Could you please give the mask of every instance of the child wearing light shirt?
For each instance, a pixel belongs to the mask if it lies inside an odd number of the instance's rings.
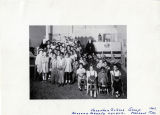
[[[92,65],[90,65],[89,70],[88,72],[87,70],[87,85],[88,83],[87,88],[87,93],[89,93],[89,88],[90,90],[90,95],[92,98],[92,90],[94,94],[94,97],[96,97],[97,89],[97,80],[96,82],[97,78],[97,72],[94,70]]]
[[[80,90],[81,91],[82,90],[80,84],[82,79],[83,81],[84,79],[85,84],[84,82],[85,86],[86,89],[86,78],[85,73],[86,75],[86,71],[83,67],[83,65],[84,64],[80,63],[79,68],[77,71],[78,81],[78,87]]]

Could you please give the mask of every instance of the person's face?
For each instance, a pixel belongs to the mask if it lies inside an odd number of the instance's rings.
[[[43,56],[46,56],[46,52],[43,52]]]
[[[80,63],[80,69],[84,68],[83,67]]]
[[[90,71],[93,71],[93,66],[90,66]]]
[[[102,60],[101,60],[98,62],[102,63]]]
[[[57,51],[57,54],[60,55],[60,51]]]
[[[91,39],[89,39],[89,43],[91,43]]]
[[[52,57],[55,58],[56,57],[55,54],[52,54]]]
[[[67,55],[66,53],[66,57],[69,57],[68,53]]]
[[[49,49],[49,52],[53,51],[51,50],[53,49]]]
[[[103,74],[105,72],[103,68],[102,71]]]
[[[113,69],[116,70],[118,69],[117,66],[114,66]]]
[[[63,55],[62,57],[62,53],[60,56],[60,59],[62,59]]]
[[[47,45],[47,48],[50,48],[50,45]]]
[[[42,51],[40,51],[39,54],[42,55]]]

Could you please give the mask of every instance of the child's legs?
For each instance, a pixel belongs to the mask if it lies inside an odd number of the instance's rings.
[[[55,73],[56,75],[55,71],[52,71],[51,74],[51,83],[55,83]]]
[[[45,73],[45,77],[44,75],[45,79],[46,81],[47,79],[47,74],[49,73]]]
[[[64,82],[64,71],[62,69],[60,72],[60,80],[61,78],[60,83],[63,84]]]
[[[81,79],[78,75],[78,88],[80,88]]]
[[[66,84],[67,82],[67,72],[65,72],[64,75],[64,80]]]
[[[57,71],[58,78],[57,82],[58,80],[58,83],[61,83],[61,79],[60,70]]]
[[[117,88],[119,94],[121,95],[122,93],[122,81],[120,79],[119,82],[117,84],[118,87]]]
[[[76,73],[74,72],[71,73],[72,79],[72,83],[76,82],[75,81]]]
[[[71,80],[72,76],[71,78],[71,72],[68,72],[68,79],[70,84],[71,82],[72,78]]]

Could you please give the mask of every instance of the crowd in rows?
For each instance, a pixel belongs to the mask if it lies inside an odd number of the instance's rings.
[[[103,55],[98,55],[95,53],[95,49],[93,44],[91,40],[89,40],[85,48],[81,45],[80,41],[76,40],[72,42],[68,43],[58,42],[54,41],[54,43],[48,40],[42,42],[38,49],[38,53],[36,57],[35,63],[37,72],[37,77],[42,79],[43,83],[45,81],[49,81],[53,84],[57,84],[59,88],[64,86],[64,85],[77,83],[78,85],[79,90],[82,91],[84,85],[84,88],[90,96],[96,97],[98,91],[99,92],[104,91],[108,92],[108,87],[111,86],[112,91],[111,95],[115,93],[116,97],[117,97],[121,96],[122,92],[122,88],[121,71],[117,68],[120,67],[115,64],[115,63],[111,64],[110,62],[114,60],[112,58],[108,59]]]

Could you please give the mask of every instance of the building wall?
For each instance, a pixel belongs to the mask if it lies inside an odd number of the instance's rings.
[[[42,40],[44,37],[46,33],[46,26],[29,26],[29,37],[30,47],[36,47],[40,45],[42,41]]]

